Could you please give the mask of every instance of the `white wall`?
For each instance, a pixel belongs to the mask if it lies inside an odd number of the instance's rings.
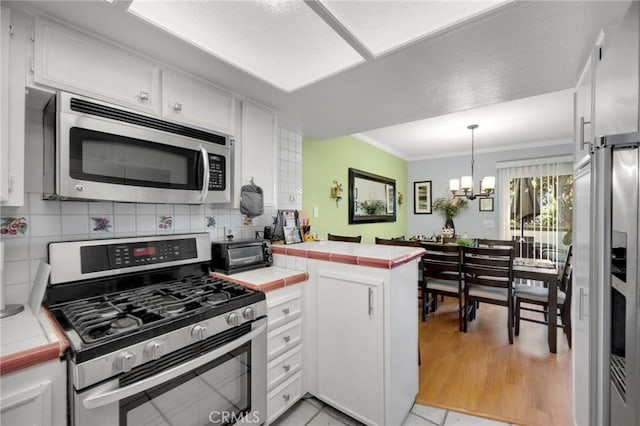
[[[271,225],[276,209],[265,209],[264,214],[248,223],[238,209],[220,209],[213,205],[147,204],[104,202],[45,201],[41,199],[42,187],[42,153],[41,112],[27,108],[25,187],[25,205],[21,207],[3,207],[0,213],[1,224],[11,218],[25,218],[27,225],[25,234],[1,234],[0,237],[5,244],[5,260],[3,278],[0,283],[4,287],[6,303],[26,303],[40,260],[47,260],[47,246],[49,242],[59,241],[197,232],[208,232],[213,240],[223,239],[229,231],[237,238],[253,238],[256,230],[262,231],[265,225]],[[280,170],[278,186],[279,204],[283,209],[301,209],[301,155],[302,145],[301,136],[281,128],[279,135]],[[97,229],[94,218],[107,220],[110,226],[102,230]],[[171,227],[164,228],[167,218],[171,218]]]
[[[432,214],[414,214],[413,182],[432,180],[432,199],[449,196],[448,185],[450,179],[470,174],[471,154],[464,156],[408,162],[408,185],[409,189],[408,204],[408,236],[440,234],[445,219],[439,211]],[[569,139],[566,144],[479,154],[475,154],[474,175],[476,188],[482,177],[489,175],[497,176],[496,162],[563,155],[573,155],[573,146]],[[498,200],[497,192],[494,196],[494,212],[479,212],[479,200],[470,201],[469,207],[454,219],[456,233],[461,235],[467,233],[470,237],[481,238],[497,238],[499,233]],[[486,227],[492,223],[494,227]]]

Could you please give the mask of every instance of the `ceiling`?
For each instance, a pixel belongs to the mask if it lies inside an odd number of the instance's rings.
[[[527,144],[564,138],[571,134],[571,107],[569,88],[573,87],[600,29],[619,19],[628,8],[630,1],[530,1],[516,0],[439,31],[422,29],[428,36],[369,38],[361,35],[368,31],[375,36],[369,21],[376,22],[384,34],[393,34],[393,28],[404,28],[407,12],[403,7],[413,2],[395,1],[382,4],[378,1],[307,1],[304,5],[298,0],[291,4],[316,8],[320,5],[342,20],[344,28],[336,32],[344,39],[345,34],[361,34],[354,39],[366,48],[365,58],[307,84],[294,82],[288,92],[268,82],[254,71],[245,70],[127,12],[130,1],[116,0],[112,3],[98,1],[21,1],[4,3],[44,14],[62,22],[93,33],[208,80],[278,111],[281,126],[318,140],[355,133],[407,159],[431,158],[469,150],[470,134],[466,127],[472,121],[480,125],[476,133],[477,151],[494,150],[506,145]],[[332,37],[320,30],[299,29],[294,20],[271,22],[273,31],[292,26],[296,35],[320,44]],[[288,70],[306,65],[305,60],[294,55],[294,61],[286,64]],[[314,58],[320,63],[333,59],[331,51]],[[556,101],[568,108],[559,112],[550,107]],[[239,43],[237,32],[229,30],[225,34]],[[201,3],[210,5],[236,3],[209,0]],[[251,32],[251,25],[234,22],[240,28]],[[269,0],[287,5],[288,0]],[[520,115],[509,119],[517,111]]]

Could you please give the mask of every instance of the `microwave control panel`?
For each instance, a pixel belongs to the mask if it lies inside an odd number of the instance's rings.
[[[209,154],[209,183],[208,190],[213,191],[218,191],[226,189],[226,182],[225,177],[226,173],[225,166],[225,157],[220,155]]]

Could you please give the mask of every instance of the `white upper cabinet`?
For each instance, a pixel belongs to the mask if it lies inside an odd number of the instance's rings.
[[[590,56],[584,68],[576,87],[574,94],[574,164],[578,164],[586,157],[590,155],[590,143],[592,140],[592,98],[593,86],[592,82],[593,76],[593,66],[592,57]]]
[[[208,83],[183,74],[162,70],[162,92],[163,96],[162,111],[163,116],[190,125],[221,132],[233,136],[235,128],[234,109],[234,96]]]
[[[619,23],[604,29],[604,36],[599,44],[599,50],[594,57],[595,63],[594,69],[595,79],[595,117],[594,136],[599,137],[615,134],[639,131],[639,89],[640,79],[639,66],[640,44],[640,3],[633,2],[623,20]]]
[[[123,50],[81,33],[70,30],[46,20],[37,17],[35,29],[34,81],[39,84],[93,97],[146,112],[158,113],[160,104],[159,87],[159,70],[157,66]]]
[[[3,7],[0,13],[1,24],[0,47],[0,173],[0,201],[3,206],[22,206],[24,202],[24,177],[25,129],[25,75],[27,40],[27,31],[26,18]]]
[[[252,181],[264,190],[264,205],[272,207],[276,205],[277,164],[276,160],[277,144],[277,118],[273,112],[267,109],[243,100],[242,105],[241,173],[242,181],[240,186],[248,184]]]

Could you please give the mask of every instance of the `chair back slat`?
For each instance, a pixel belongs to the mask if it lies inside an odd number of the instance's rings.
[[[471,284],[475,284],[489,287],[504,288],[510,287],[509,284],[511,281],[503,277],[498,278],[494,276],[492,278],[488,275],[477,276],[471,275],[465,275],[465,282],[467,285]]]
[[[378,244],[387,245],[402,246],[421,247],[421,242],[418,240],[412,240],[390,239],[386,239],[375,237],[375,243]]]
[[[422,257],[424,276],[428,278],[441,279],[454,281],[458,281],[461,277],[460,246],[432,245],[422,245],[427,250]]]
[[[360,243],[362,238],[362,236],[361,235],[357,236],[346,236],[336,235],[329,233],[328,234],[328,240],[331,241],[351,242],[356,243]]]

